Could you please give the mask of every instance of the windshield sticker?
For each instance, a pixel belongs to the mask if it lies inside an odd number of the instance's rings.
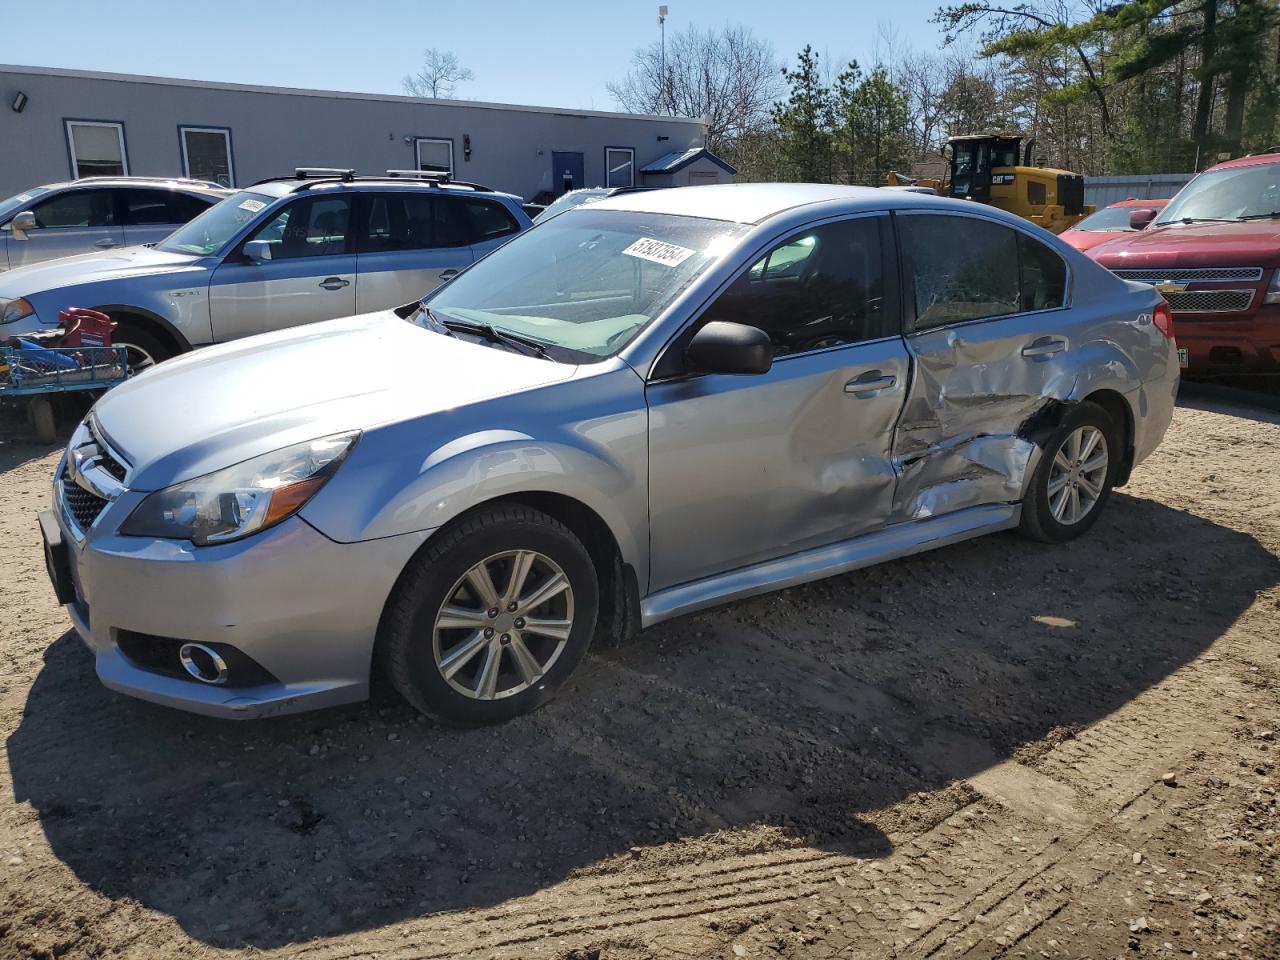
[[[31,199],[32,195],[28,193],[20,194],[14,199],[24,202]]]
[[[641,238],[622,251],[623,254],[661,264],[670,267],[677,266],[695,252],[691,249],[649,238]]]
[[[239,208],[255,213],[266,207],[266,203],[255,199],[250,198],[244,200],[238,204]]]

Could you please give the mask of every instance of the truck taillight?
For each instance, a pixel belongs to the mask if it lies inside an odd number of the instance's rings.
[[[1167,301],[1162,300],[1155,308],[1153,312],[1153,323],[1160,332],[1168,338],[1172,340],[1174,337],[1173,321],[1171,309]]]

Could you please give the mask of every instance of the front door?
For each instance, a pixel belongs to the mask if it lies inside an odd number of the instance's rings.
[[[671,346],[647,388],[650,421],[651,589],[661,589],[847,538],[884,526],[890,516],[896,480],[891,457],[893,432],[906,395],[910,371],[908,353],[899,334],[893,269],[886,217],[874,216],[827,222],[792,235],[743,272]],[[714,319],[765,328],[774,344],[774,364],[768,374],[683,376],[678,359],[694,329]]]
[[[210,284],[209,299],[213,338],[219,342],[287,327],[351,315],[356,312],[356,256],[351,233],[351,197],[314,195],[295,200],[235,248],[214,271]],[[261,239],[271,244],[272,258],[254,262],[243,255],[244,242]]]
[[[111,250],[124,245],[124,230],[117,220],[113,192],[107,189],[82,188],[67,190],[35,202],[31,208],[37,223],[36,229],[27,232],[25,240],[15,239],[11,229],[7,231],[10,268],[15,268],[67,256]]]
[[[1059,254],[1028,234],[981,217],[900,213],[896,218],[906,281],[907,342],[917,369],[897,433],[894,456],[901,468],[893,519],[904,521],[940,515],[973,506],[1020,500],[1033,443],[1023,435],[1030,419],[1043,408],[1047,397],[1062,394],[1078,374],[1079,318],[1065,308],[1066,268]]]
[[[582,152],[566,152],[552,151],[552,190],[558,196],[562,195],[570,190],[579,189],[586,186],[584,156]]]

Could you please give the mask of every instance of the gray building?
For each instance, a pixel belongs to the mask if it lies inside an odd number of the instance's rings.
[[[663,157],[703,146],[706,129],[702,120],[413,97],[279,88],[0,64],[0,199],[35,185],[83,176],[119,174],[193,177],[242,186],[304,166],[355,168],[359,173],[379,174],[388,169],[430,169],[534,199],[538,194],[560,194],[568,187],[642,184],[641,168]]]
[[[1158,174],[1085,177],[1085,202],[1100,208],[1125,199],[1150,199],[1171,198],[1194,177],[1194,173],[1179,174]]]

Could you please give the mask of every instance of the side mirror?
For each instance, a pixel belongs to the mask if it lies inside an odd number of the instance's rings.
[[[757,327],[722,321],[712,321],[703,326],[690,341],[685,352],[686,367],[690,373],[748,374],[763,374],[771,369],[773,350],[769,336]]]
[[[1136,209],[1130,214],[1129,223],[1131,229],[1136,230],[1142,230],[1156,218],[1158,211],[1154,209],[1144,208],[1140,209]]]
[[[272,250],[272,244],[268,241],[260,240],[246,242],[243,248],[244,255],[249,259],[256,262],[262,262],[271,261],[273,257]]]
[[[14,215],[9,224],[14,238],[20,240],[28,239],[26,235],[29,231],[37,229],[38,225],[33,212],[29,211],[21,211]]]

